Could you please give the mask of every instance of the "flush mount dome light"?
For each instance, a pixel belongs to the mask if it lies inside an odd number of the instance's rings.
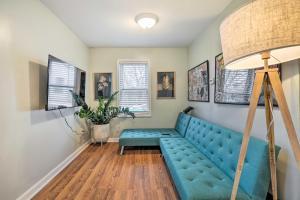
[[[135,18],[136,23],[140,25],[143,29],[149,29],[153,27],[158,21],[158,16],[154,15],[156,14],[148,13],[144,13],[137,15]]]

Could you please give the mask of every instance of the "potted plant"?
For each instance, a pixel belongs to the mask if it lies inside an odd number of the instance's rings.
[[[81,110],[74,112],[75,115],[85,119],[90,126],[91,130],[91,136],[92,142],[105,142],[108,140],[110,133],[110,121],[114,118],[118,116],[120,114],[128,115],[132,117],[132,118],[136,118],[135,117],[134,113],[130,112],[128,108],[124,108],[113,106],[111,104],[115,97],[118,93],[118,91],[113,93],[106,101],[103,97],[99,97],[98,103],[97,107],[93,109],[86,104],[81,97],[72,91],[69,92],[71,92],[73,97],[77,104],[77,105],[81,106]]]

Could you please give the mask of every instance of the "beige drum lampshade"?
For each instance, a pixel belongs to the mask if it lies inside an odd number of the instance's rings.
[[[263,52],[269,51],[271,55],[269,62],[270,65],[281,63],[300,58],[300,0],[252,0],[251,2],[238,10],[225,19],[220,26],[220,30],[223,53],[225,67],[229,69],[244,69],[255,68],[265,66],[260,54]]]

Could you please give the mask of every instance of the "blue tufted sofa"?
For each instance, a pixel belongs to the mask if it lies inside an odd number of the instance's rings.
[[[242,134],[198,118],[193,117],[180,113],[175,128],[175,129],[131,129],[126,130],[121,134],[120,141],[120,145],[130,146],[157,145],[159,144],[167,166],[176,188],[181,199],[186,200],[203,200],[230,199],[231,192],[242,139]],[[268,157],[268,144],[261,140],[251,137],[240,183],[237,199],[243,199],[262,200],[266,199],[270,181]],[[170,137],[166,135],[162,135],[165,131],[170,133]],[[276,158],[279,152],[279,147],[276,147]],[[149,137],[149,142],[146,141]]]

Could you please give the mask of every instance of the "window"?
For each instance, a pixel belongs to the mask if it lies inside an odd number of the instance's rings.
[[[119,61],[119,93],[119,106],[124,107],[128,107],[131,111],[135,113],[137,117],[140,116],[151,116],[150,103],[150,92],[151,92],[149,84],[149,66],[148,61]]]

